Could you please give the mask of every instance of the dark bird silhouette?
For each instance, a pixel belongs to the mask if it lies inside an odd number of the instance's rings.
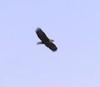
[[[52,42],[54,42],[54,40],[49,39],[45,33],[43,32],[41,28],[37,28],[36,31],[37,36],[38,36],[41,41],[41,42],[36,43],[39,44],[43,44],[47,47],[53,51],[56,51],[57,49],[56,45]]]

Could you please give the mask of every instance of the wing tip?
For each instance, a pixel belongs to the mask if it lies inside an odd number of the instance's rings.
[[[37,27],[36,30],[43,30],[39,27]]]
[[[58,50],[57,47],[51,51],[56,52]]]
[[[37,27],[35,32],[38,32],[43,30],[39,27]]]

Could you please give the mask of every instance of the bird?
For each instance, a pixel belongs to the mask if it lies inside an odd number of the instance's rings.
[[[53,40],[48,38],[47,36],[42,29],[38,27],[36,30],[36,33],[38,37],[41,41],[41,42],[36,43],[39,44],[43,44],[47,47],[54,52],[57,51],[58,48],[57,47],[53,42],[55,41]]]

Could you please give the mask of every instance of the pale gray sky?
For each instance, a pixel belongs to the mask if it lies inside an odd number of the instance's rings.
[[[1,52],[0,59],[0,87],[100,87],[100,0],[1,0],[0,3],[0,54]],[[35,31],[37,27],[41,27],[46,34],[51,38],[55,40],[55,44],[59,47],[57,52],[53,52],[44,46],[43,45],[37,46],[36,44],[39,40],[35,33]]]

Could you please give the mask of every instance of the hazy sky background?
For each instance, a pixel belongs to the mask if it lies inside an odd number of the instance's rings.
[[[0,54],[0,87],[100,87],[100,0],[0,0]],[[53,52],[44,46],[42,45],[36,45],[36,44],[39,40],[35,33],[35,31],[37,27],[41,27],[43,30],[50,38],[55,40],[55,44],[59,47],[57,52]]]

